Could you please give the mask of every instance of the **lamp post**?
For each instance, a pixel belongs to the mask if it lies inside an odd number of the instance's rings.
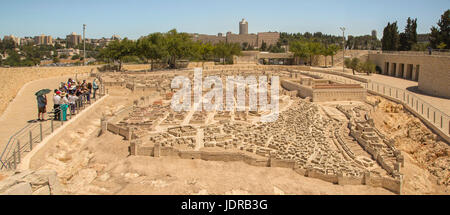
[[[86,24],[83,24],[83,65],[86,65],[86,51],[85,40],[85,36]]]
[[[341,29],[343,33],[343,63],[342,61],[343,67],[343,74],[345,71],[345,63],[344,65],[345,59],[345,32],[346,28],[344,27],[340,27],[340,31]]]

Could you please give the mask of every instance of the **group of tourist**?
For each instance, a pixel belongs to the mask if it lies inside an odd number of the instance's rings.
[[[71,115],[75,114],[77,109],[83,106],[84,102],[90,104],[92,94],[92,99],[95,99],[96,95],[96,92],[99,88],[96,82],[96,78],[92,83],[85,80],[81,83],[69,78],[67,82],[61,82],[59,88],[54,90],[53,99],[53,107],[54,119],[56,120],[67,121],[67,111],[69,110]],[[38,121],[44,121],[44,115],[46,112],[47,99],[45,94],[37,97],[38,109]]]

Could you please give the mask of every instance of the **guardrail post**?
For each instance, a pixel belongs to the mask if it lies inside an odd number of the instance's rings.
[[[13,161],[14,169],[16,169],[16,152],[14,148],[13,153]]]
[[[29,133],[29,137],[30,151],[31,151],[33,146],[32,139],[32,133],[31,129]]]
[[[18,139],[17,144],[17,149],[18,155],[17,153],[18,157],[18,163],[22,162],[21,161],[20,150],[20,142]]]
[[[42,125],[42,121],[40,124],[40,142],[42,142],[43,138]]]
[[[59,109],[61,109],[60,112],[60,117],[61,127],[63,124],[63,112],[61,108]],[[61,107],[61,106],[60,105],[60,107]]]

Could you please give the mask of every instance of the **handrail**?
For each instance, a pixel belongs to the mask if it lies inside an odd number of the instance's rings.
[[[21,162],[21,153],[27,152],[27,149],[32,150],[34,142],[36,141],[36,138],[40,139],[39,143],[44,138],[50,130],[50,135],[54,130],[54,124],[52,118],[50,124],[47,128],[43,129],[43,124],[39,122],[39,127],[40,131],[38,136],[33,137],[32,132],[35,133],[31,130],[38,127],[37,124],[30,123],[26,125],[18,131],[13,134],[9,139],[0,156],[0,170],[3,169],[16,168],[17,164]],[[99,84],[99,89],[96,95],[96,98],[90,98],[95,102],[99,99],[105,95],[107,91],[102,84]],[[85,107],[85,104],[88,104],[83,96],[79,98],[76,103],[77,109]],[[18,143],[22,140],[18,138],[26,138],[26,136],[22,136],[26,131],[30,131],[29,141],[22,144],[24,145]],[[62,110],[58,106],[51,111],[55,111]],[[61,125],[65,122],[61,121]],[[11,160],[14,165],[11,165]],[[13,152],[11,156],[11,149]]]
[[[443,138],[448,140],[450,136],[450,128],[447,128],[447,124],[450,127],[450,118],[448,114],[435,107],[429,103],[419,96],[415,94],[404,89],[397,88],[386,84],[370,80],[366,83],[359,81],[337,74],[330,74],[325,72],[317,71],[310,71],[310,73],[322,75],[320,76],[325,77],[330,77],[336,80],[349,79],[351,81],[359,83],[365,88],[393,99],[397,100],[404,105],[409,108],[411,108],[411,111],[420,116],[428,123],[434,126],[434,129],[439,130],[445,137]],[[385,90],[381,91],[379,87],[386,89],[391,89],[390,92],[396,91],[403,95],[409,98],[406,100],[392,95],[384,91]],[[419,111],[418,104],[426,105],[422,106],[422,111]],[[425,106],[427,106],[427,114],[423,113]],[[437,117],[441,116],[440,117],[440,123]],[[374,86],[379,86],[375,90]],[[432,119],[429,113],[433,115]]]

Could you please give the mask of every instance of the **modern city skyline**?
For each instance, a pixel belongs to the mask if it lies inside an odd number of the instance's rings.
[[[286,1],[282,3],[263,1],[236,1],[232,0],[219,4],[213,1],[200,0],[186,1],[145,1],[137,0],[129,2],[109,1],[88,1],[82,0],[74,4],[64,1],[54,1],[50,0],[36,1],[24,0],[4,2],[0,10],[0,24],[1,28],[0,37],[11,34],[19,37],[34,36],[43,34],[63,38],[71,32],[82,33],[82,24],[87,24],[86,37],[91,38],[111,37],[113,35],[135,39],[152,32],[164,32],[174,28],[183,32],[209,34],[225,33],[229,31],[239,33],[237,22],[244,18],[251,24],[248,29],[249,33],[272,31],[285,32],[321,32],[327,34],[340,35],[339,26],[346,26],[350,35],[370,35],[372,30],[376,29],[379,39],[382,35],[383,29],[388,22],[398,21],[399,30],[403,30],[407,17],[418,18],[418,33],[428,33],[431,26],[435,25],[444,11],[450,7],[450,2],[445,0],[436,0],[431,3],[417,0],[408,1],[404,0],[392,1],[383,0],[377,1],[331,1],[312,2]]]

